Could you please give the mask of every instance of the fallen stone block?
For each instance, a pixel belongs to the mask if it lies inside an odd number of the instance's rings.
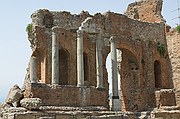
[[[42,100],[39,98],[25,98],[20,101],[21,106],[27,109],[32,110],[38,110],[42,103]]]
[[[5,101],[6,103],[11,105],[15,107],[19,106],[19,103],[22,98],[23,98],[23,94],[22,91],[17,84],[15,85],[11,88]]]

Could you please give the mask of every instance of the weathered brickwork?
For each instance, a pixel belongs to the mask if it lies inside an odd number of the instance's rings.
[[[94,87],[80,87],[64,85],[56,85],[38,84],[32,84],[31,86],[27,88],[25,94],[25,98],[31,98],[36,97],[42,99],[43,104],[41,105],[48,106],[48,105],[55,106],[69,106],[76,107],[93,106],[100,106],[109,108],[108,107],[108,101],[106,100],[108,96],[105,90],[98,90]]]
[[[133,19],[137,19],[141,21],[148,22],[163,22],[165,21],[162,16],[161,14],[162,8],[163,0],[139,0],[139,1],[129,4],[129,5],[126,12],[125,11],[125,15],[126,15],[131,18]]]
[[[155,92],[156,98],[156,105],[159,109],[160,108],[163,106],[176,106],[175,95],[174,91],[172,90],[174,89],[163,89]]]
[[[43,21],[44,19],[46,22],[45,16],[53,16],[49,21],[53,20],[51,27],[55,26],[59,26],[58,33],[59,45],[59,49],[63,49],[68,52],[69,57],[68,62],[68,69],[64,72],[68,72],[68,85],[77,85],[76,56],[76,31],[80,25],[83,20],[87,17],[91,16],[94,20],[96,24],[97,28],[101,29],[103,34],[103,77],[104,83],[106,90],[108,90],[107,75],[106,64],[106,60],[107,56],[110,51],[108,38],[112,35],[116,36],[117,49],[120,49],[122,52],[122,57],[121,68],[118,70],[121,75],[121,81],[122,109],[132,111],[142,110],[156,107],[155,101],[155,91],[158,89],[155,86],[154,65],[155,61],[160,62],[161,71],[161,80],[160,84],[158,88],[172,88],[173,86],[171,79],[170,71],[169,67],[170,63],[167,55],[167,47],[165,38],[164,23],[149,23],[131,19],[128,18],[124,15],[108,12],[104,14],[97,13],[93,16],[86,12],[82,12],[81,14],[77,15],[73,15],[68,12],[57,12],[45,10],[39,10],[32,14],[33,33],[36,34],[31,40],[35,42],[36,45],[32,48],[36,48],[33,55],[37,53],[41,53],[35,56],[40,60],[37,66],[41,68],[39,68],[38,77],[41,77],[40,82],[50,84],[51,82],[51,29],[46,26]],[[84,33],[84,50],[83,52],[87,54],[88,60],[88,77],[86,81],[85,80],[85,85],[90,86],[96,86],[96,79],[95,40],[95,36],[90,37],[87,33]],[[161,56],[157,49],[157,43],[159,42],[165,46],[165,51],[164,56]],[[51,17],[47,17],[48,19]]]
[[[18,99],[16,103],[20,104],[21,108],[14,108],[15,114],[4,113],[4,117],[16,119],[26,118],[41,119],[47,118],[58,119],[75,118],[73,117],[82,118],[103,118],[103,115],[109,115],[109,118],[115,118],[111,115],[116,115],[116,113],[109,112],[101,112],[109,109],[109,89],[108,76],[106,62],[108,54],[111,52],[112,59],[112,79],[118,81],[114,78],[117,70],[113,64],[117,63],[118,71],[120,75],[120,91],[122,111],[127,112],[125,117],[130,119],[139,118],[179,118],[180,113],[179,109],[180,103],[179,63],[179,32],[171,31],[169,27],[165,25],[164,20],[161,14],[163,0],[140,0],[129,5],[125,15],[112,12],[108,12],[103,14],[99,13],[92,15],[83,10],[80,14],[74,14],[64,11],[50,11],[46,9],[41,9],[36,11],[31,15],[32,21],[32,28],[28,33],[28,39],[31,43],[32,53],[23,88],[22,92],[25,99]],[[116,61],[116,55],[115,48],[121,51],[120,60]],[[112,95],[112,102],[118,98],[118,95]],[[122,117],[121,113],[115,117]],[[28,105],[34,105],[33,109]],[[32,111],[26,113],[27,109]],[[113,92],[117,91],[114,87]],[[37,112],[33,110],[42,110]],[[95,110],[101,110],[96,113]],[[112,86],[117,86],[117,83]],[[16,111],[21,112],[16,114]]]
[[[180,74],[179,65],[180,67],[179,63],[180,64],[179,60],[180,56],[180,45],[179,38],[180,40],[180,35],[177,31],[176,33],[176,30],[173,30],[167,33],[167,37],[165,38],[167,38],[168,50],[169,56],[171,63],[172,74],[170,75],[172,75],[172,79],[175,91],[176,97],[176,102],[179,107],[180,105]]]

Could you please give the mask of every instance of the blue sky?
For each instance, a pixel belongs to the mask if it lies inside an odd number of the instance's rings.
[[[74,0],[70,1],[66,0],[42,0],[44,1],[36,0],[4,0],[0,5],[1,16],[0,17],[0,24],[1,28],[0,33],[0,86],[0,102],[4,102],[4,100],[10,88],[15,84],[22,86],[26,72],[26,70],[29,59],[31,52],[30,45],[27,39],[27,35],[25,31],[27,24],[31,22],[30,15],[36,10],[41,8],[45,8],[50,10],[63,11],[67,11],[78,14],[83,10],[87,10],[90,14],[94,14],[98,12],[103,13],[109,11],[120,13],[124,13],[127,7],[127,5],[136,0]],[[167,22],[169,24],[174,27],[178,20],[171,21],[171,19],[178,16],[176,12],[171,12],[172,10],[177,9],[177,0],[164,0],[163,11],[163,15]]]

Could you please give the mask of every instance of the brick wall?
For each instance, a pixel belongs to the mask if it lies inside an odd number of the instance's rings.
[[[61,85],[54,85],[42,84],[39,83],[35,84],[30,84],[27,88],[25,92],[25,97],[34,97],[41,98],[43,102],[43,105],[62,106],[73,106],[77,107],[86,106],[101,106],[108,107],[108,96],[106,92],[106,90],[98,90],[94,87],[78,87],[70,85],[63,86]]]

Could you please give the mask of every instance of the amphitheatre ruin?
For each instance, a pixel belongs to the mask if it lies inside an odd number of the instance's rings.
[[[115,13],[110,11],[103,14],[99,13],[92,15],[83,10],[80,14],[72,14],[66,11],[50,11],[46,9],[40,9],[36,11],[31,15],[32,23],[28,25],[27,29],[28,35],[28,39],[31,44],[32,54],[30,58],[24,83],[22,88],[16,85],[12,87],[7,97],[6,102],[1,110],[1,119],[180,119],[180,60],[179,62],[180,54],[180,34],[175,29],[171,29],[166,23],[161,14],[163,0],[141,0],[130,4],[124,14]],[[109,104],[109,90],[108,75],[106,65],[107,55],[111,53],[112,71],[112,92],[111,107]],[[121,98],[121,108],[117,103]],[[120,82],[120,93],[118,89],[118,81]],[[118,73],[120,76],[120,80],[118,80]]]

